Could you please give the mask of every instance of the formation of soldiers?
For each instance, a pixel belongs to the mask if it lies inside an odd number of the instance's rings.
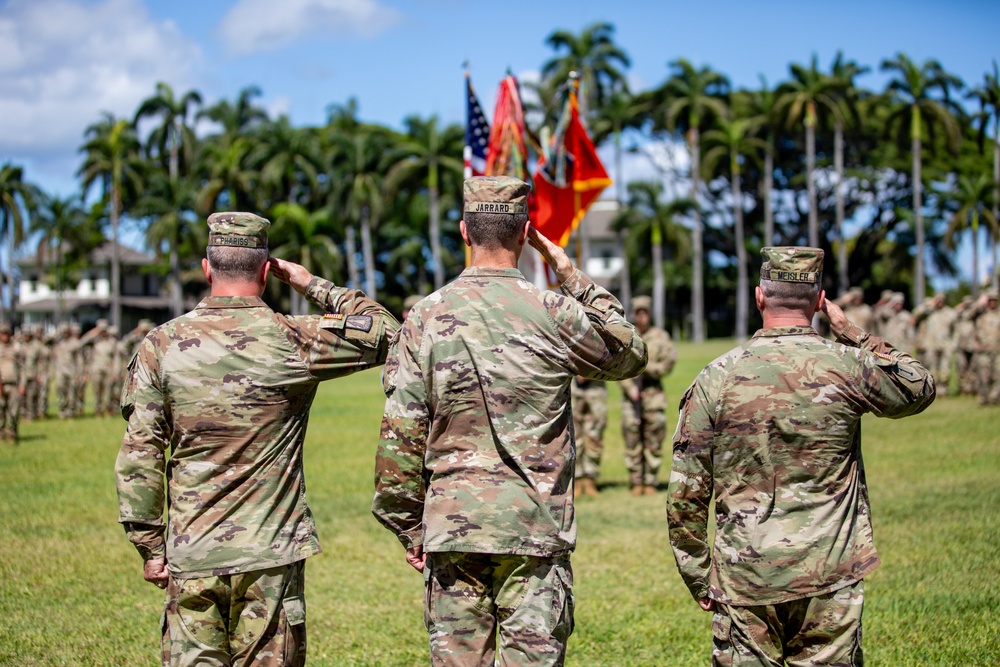
[[[52,416],[50,396],[55,393],[57,416],[62,419],[83,417],[88,384],[94,400],[95,416],[113,416],[119,412],[118,403],[125,366],[144,337],[153,327],[151,320],[142,320],[136,328],[120,339],[118,329],[102,319],[84,335],[78,323],[64,323],[47,332],[41,324],[25,324],[15,331],[7,324],[0,325],[0,425],[0,440],[17,442],[20,421],[42,420]]]

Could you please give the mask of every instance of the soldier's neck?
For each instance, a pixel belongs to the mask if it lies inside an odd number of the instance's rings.
[[[497,268],[504,269],[517,268],[518,258],[519,253],[506,248],[488,251],[480,247],[472,246],[471,253],[471,266],[481,268]]]
[[[263,292],[262,286],[257,283],[230,283],[222,282],[215,280],[211,286],[211,296],[216,297],[233,297],[237,296],[254,297],[260,297]]]
[[[766,311],[762,314],[764,329],[782,327],[805,326],[811,326],[811,319],[802,313],[795,313],[787,311],[780,311],[776,313],[770,313]]]

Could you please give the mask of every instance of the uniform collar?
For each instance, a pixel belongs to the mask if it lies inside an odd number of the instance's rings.
[[[767,337],[773,337],[793,335],[818,335],[814,329],[810,326],[804,325],[797,326],[773,327],[759,330],[754,334],[754,338]]]
[[[260,297],[250,296],[207,296],[196,307],[196,309],[244,308],[264,307],[268,307],[266,303]]]
[[[465,268],[460,276],[465,277],[504,277],[520,279],[524,279],[523,274],[516,268],[507,268],[477,267],[474,266]]]

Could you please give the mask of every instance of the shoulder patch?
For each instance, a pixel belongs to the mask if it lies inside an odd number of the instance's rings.
[[[354,315],[346,317],[346,328],[366,332],[364,333],[370,332],[373,324],[373,317],[370,315]]]

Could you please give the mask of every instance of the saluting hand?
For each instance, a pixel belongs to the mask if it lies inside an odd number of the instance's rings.
[[[837,337],[849,328],[851,324],[846,315],[841,308],[830,300],[824,298],[822,308],[822,312],[827,315],[832,333]]]
[[[272,257],[269,258],[270,268],[270,274],[282,282],[288,284],[300,293],[304,294],[306,289],[314,276],[304,267],[296,263]]]
[[[565,250],[545,237],[534,227],[530,225],[527,239],[530,245],[540,252],[546,262],[553,270],[560,283],[565,282],[573,273],[575,269]]]

